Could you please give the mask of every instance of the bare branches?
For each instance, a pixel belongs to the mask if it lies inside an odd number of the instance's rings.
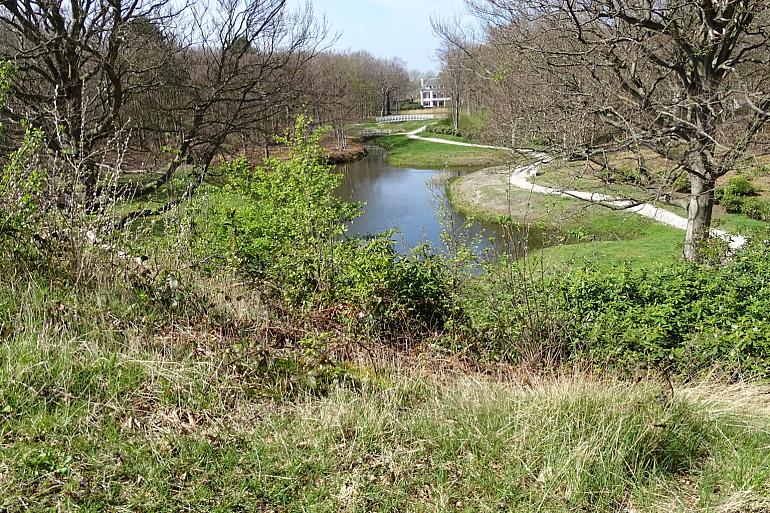
[[[169,0],[74,0],[70,2],[41,0],[10,1],[0,0],[0,48],[16,62],[17,71],[4,114],[16,120],[29,120],[45,132],[51,151],[77,155],[84,168],[77,173],[96,205],[96,195],[113,189],[100,186],[101,168],[92,164],[92,158],[79,158],[108,150],[106,143],[119,128],[131,132],[129,158],[145,159],[144,155],[153,155],[149,171],[164,170],[149,182],[119,189],[138,198],[156,192],[188,165],[207,171],[217,155],[225,154],[234,140],[265,138],[276,130],[274,119],[292,107],[299,87],[296,79],[302,68],[322,50],[328,34],[325,24],[316,22],[309,3],[301,10],[289,11],[286,0],[212,0],[202,13],[202,4],[173,2]]]
[[[687,236],[707,237],[715,180],[738,166],[747,152],[760,152],[770,144],[767,126],[770,109],[770,4],[765,0],[666,0],[658,3],[641,0],[468,0],[469,9],[486,23],[488,55],[485,61],[498,90],[512,96],[507,116],[515,118],[516,130],[530,133],[564,155],[589,155],[620,149],[637,154],[637,172],[650,174],[643,159],[654,154],[670,163],[671,168],[685,172],[691,179],[690,211],[692,228]],[[445,37],[450,44],[457,38]]]

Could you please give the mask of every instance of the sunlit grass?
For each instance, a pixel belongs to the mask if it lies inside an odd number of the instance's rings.
[[[770,413],[763,398],[768,390],[759,386],[714,384],[676,387],[672,396],[666,384],[653,380],[633,385],[576,373],[544,379],[520,370],[509,383],[470,374],[450,374],[431,363],[407,367],[361,364],[356,382],[341,382],[323,394],[281,398],[252,392],[254,384],[229,368],[225,347],[216,339],[184,332],[149,335],[140,329],[118,332],[102,331],[109,320],[67,313],[61,314],[82,324],[79,328],[52,330],[42,317],[54,305],[36,290],[19,291],[16,307],[30,316],[0,349],[0,481],[0,505],[4,510],[129,511],[526,511],[746,511],[770,505]]]
[[[510,152],[499,150],[451,145],[411,139],[405,136],[394,135],[379,138],[374,142],[388,150],[387,160],[392,166],[427,169],[465,168],[475,168],[496,165],[509,161],[511,157]],[[433,135],[426,134],[427,138]]]

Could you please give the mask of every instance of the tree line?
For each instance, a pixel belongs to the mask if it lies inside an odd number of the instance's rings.
[[[288,9],[286,0],[217,0],[205,3],[162,0],[1,0],[0,5],[0,58],[11,63],[10,82],[1,114],[6,121],[1,140],[6,149],[16,148],[28,129],[40,130],[51,164],[60,208],[79,201],[92,213],[118,198],[146,199],[191,167],[195,176],[187,196],[210,175],[219,157],[271,144],[274,136],[289,127],[299,113],[310,112],[318,123],[333,124],[340,146],[345,144],[344,127],[349,121],[390,111],[392,104],[409,88],[409,76],[404,63],[395,59],[382,59],[364,52],[341,53],[328,50],[334,38],[324,20],[315,17],[310,3],[297,10]],[[120,224],[169,210],[175,203],[169,202],[156,209],[140,209],[125,215]]]

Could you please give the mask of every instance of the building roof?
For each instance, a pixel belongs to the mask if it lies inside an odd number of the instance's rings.
[[[429,78],[422,81],[422,88],[430,88],[435,89],[444,87],[442,83],[440,82],[438,78]]]

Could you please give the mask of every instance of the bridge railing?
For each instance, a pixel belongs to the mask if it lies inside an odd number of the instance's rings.
[[[360,131],[359,136],[364,139],[385,136],[395,133],[395,130],[377,129],[365,129]]]
[[[430,120],[435,119],[435,114],[425,114],[423,115],[403,115],[387,116],[377,117],[376,120],[379,123],[393,123],[411,121],[417,121]]]

